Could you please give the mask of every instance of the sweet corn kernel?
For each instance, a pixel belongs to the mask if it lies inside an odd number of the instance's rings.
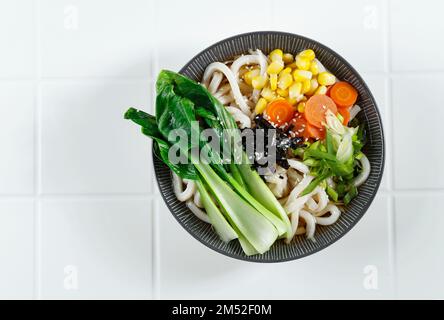
[[[336,78],[333,74],[332,74],[328,72],[321,72],[318,76],[318,80],[319,84],[326,86],[335,84]]]
[[[283,51],[280,49],[274,49],[269,55],[271,61],[282,61],[283,59]]]
[[[287,98],[287,100],[290,104],[294,105],[298,102],[296,98]]]
[[[263,88],[267,83],[268,79],[266,75],[258,75],[252,79],[252,85],[254,89],[258,89],[259,90]]]
[[[284,90],[279,88],[277,88],[276,92],[279,96],[283,97],[287,97],[289,93],[288,90]]]
[[[270,77],[270,86],[271,90],[276,90],[277,88],[278,78],[277,74],[271,74]]]
[[[324,94],[326,94],[328,89],[327,88],[326,86],[322,85],[318,87],[314,93],[315,95],[320,94],[326,95]]]
[[[284,65],[283,61],[272,61],[274,62],[270,63],[267,69],[267,73],[270,74],[277,74],[284,69]]]
[[[318,59],[315,59],[316,62],[318,66],[319,72],[319,73],[327,71],[325,67]]]
[[[311,60],[315,59],[315,52],[311,49],[301,51],[298,55],[302,58],[307,59],[310,61],[313,61]]]
[[[287,65],[288,68],[295,69],[297,68],[296,62],[292,62],[292,63]]]
[[[268,103],[266,99],[264,98],[260,98],[257,103],[255,109],[255,113],[258,114],[262,114],[265,109]]]
[[[310,67],[310,71],[311,71],[313,75],[318,75],[319,73],[319,65],[317,61],[315,59],[313,62],[312,60]]]
[[[293,55],[289,53],[285,53],[283,56],[283,60],[285,64],[289,64],[293,62],[294,60],[294,59]]]
[[[318,82],[316,78],[314,78],[310,80],[311,85],[310,90],[305,94],[309,95],[313,95],[316,90],[319,86]]]
[[[297,82],[293,84],[289,87],[289,98],[292,99],[297,99],[301,94],[302,88],[302,84],[301,82]]]
[[[306,79],[302,81],[302,93],[304,94],[308,92],[309,90],[310,92],[311,86],[311,80],[307,79]]]
[[[244,78],[245,83],[251,86],[252,84],[252,79],[260,74],[260,70],[258,69],[253,69],[247,72],[243,75],[243,80]]]
[[[302,95],[297,96],[296,98],[292,98],[288,97],[287,100],[288,101],[297,108],[297,104],[301,101],[303,100],[304,96],[304,95],[300,94]]]
[[[304,58],[299,55],[297,55],[296,58],[296,65],[299,69],[304,70],[309,70],[311,63],[312,62],[308,59]]]
[[[272,101],[275,97],[275,92],[269,87],[264,87],[261,92],[261,96],[267,100],[268,101]]]
[[[308,79],[309,81],[312,77],[312,73],[310,71],[302,70],[301,70],[298,69],[293,71],[293,77],[295,81],[301,82]]]
[[[291,74],[292,70],[290,67],[287,67],[283,69],[279,74],[279,76],[282,76],[284,74]]]
[[[303,113],[305,111],[305,107],[306,103],[304,102],[299,102],[297,106],[297,109],[299,113]]]
[[[278,83],[278,87],[283,90],[287,89],[293,82],[293,78],[291,74],[286,73],[281,76],[280,77]]]

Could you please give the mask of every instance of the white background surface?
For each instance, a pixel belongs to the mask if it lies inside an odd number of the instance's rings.
[[[442,166],[444,60],[442,38],[444,27],[443,1],[367,0],[304,1],[288,0],[223,1],[75,0],[0,0],[0,298],[215,298],[444,298],[444,250],[444,213],[441,204],[444,199],[444,170]],[[140,134],[138,128],[121,118],[129,105],[151,111],[155,75],[162,68],[177,69],[206,46],[231,35],[256,30],[281,30],[305,35],[328,45],[351,62],[371,87],[384,118],[387,152],[386,170],[380,192],[366,215],[353,230],[335,244],[312,256],[293,262],[268,265],[236,261],[209,250],[195,240],[180,227],[163,204],[152,176],[150,142]],[[367,267],[378,270],[378,288],[369,290],[364,285]]]

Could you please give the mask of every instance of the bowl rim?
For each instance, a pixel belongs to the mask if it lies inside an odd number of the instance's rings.
[[[313,39],[293,33],[280,31],[254,31],[234,35],[220,40],[198,52],[180,69],[179,73],[183,74],[194,61],[204,53],[214,48],[223,43],[242,37],[257,35],[263,36],[274,35],[279,35],[299,38],[314,43],[323,49],[331,53],[353,73],[361,83],[373,104],[379,120],[378,123],[381,139],[381,158],[380,173],[377,178],[376,183],[370,196],[357,217],[347,228],[336,237],[325,244],[310,251],[305,252],[295,257],[282,258],[276,259],[267,259],[263,258],[251,259],[245,255],[239,256],[226,251],[202,240],[193,232],[187,228],[174,212],[162,191],[155,164],[156,161],[161,162],[155,155],[154,150],[154,143],[152,146],[152,158],[154,170],[158,188],[162,198],[173,217],[178,221],[182,228],[186,230],[192,237],[205,246],[227,257],[237,260],[245,261],[253,263],[278,263],[294,261],[317,253],[334,244],[345,236],[349,231],[353,229],[366,213],[373,202],[379,190],[384,172],[386,147],[385,138],[381,114],[373,94],[364,80],[354,67],[341,55],[327,46]]]

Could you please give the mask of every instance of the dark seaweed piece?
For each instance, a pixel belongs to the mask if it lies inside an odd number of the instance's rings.
[[[270,166],[270,163],[262,164],[261,159],[268,157],[268,153],[269,147],[267,144],[269,139],[268,134],[269,134],[268,129],[274,129],[275,134],[275,138],[272,143],[271,147],[276,147],[276,163],[283,168],[288,169],[289,165],[287,161],[287,154],[289,149],[294,149],[303,145],[303,139],[299,137],[291,137],[286,134],[282,129],[276,128],[261,115],[257,115],[254,119],[255,125],[255,129],[264,129],[264,144],[263,148],[264,152],[256,152],[257,145],[254,146],[255,155],[254,164],[253,162],[254,167],[263,167]],[[244,139],[243,141],[244,148],[246,148],[245,144],[246,142]],[[256,134],[256,130],[252,131]]]

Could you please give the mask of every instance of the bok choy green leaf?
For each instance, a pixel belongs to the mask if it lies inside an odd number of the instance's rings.
[[[201,136],[202,128],[196,120],[203,117],[205,124],[216,131],[219,135],[223,129],[233,129],[231,138],[235,140],[238,130],[233,118],[218,101],[202,86],[179,74],[168,71],[162,71],[159,75],[156,85],[157,90],[156,107],[156,118],[142,111],[131,108],[125,113],[125,118],[133,121],[142,127],[142,132],[153,139],[155,144],[155,154],[176,173],[183,178],[194,179],[201,194],[203,204],[216,231],[223,241],[229,241],[238,238],[246,254],[265,253],[278,237],[286,233],[290,225],[287,215],[266,185],[253,169],[247,164],[243,165],[233,164],[226,166],[222,163],[221,155],[214,151],[208,143]],[[188,139],[186,144],[179,144],[179,153],[189,161],[185,164],[173,164],[168,158],[170,148],[177,143],[176,138],[172,134],[176,130],[181,130]],[[209,163],[201,162],[194,151],[208,151]],[[197,141],[192,138],[197,136]]]

